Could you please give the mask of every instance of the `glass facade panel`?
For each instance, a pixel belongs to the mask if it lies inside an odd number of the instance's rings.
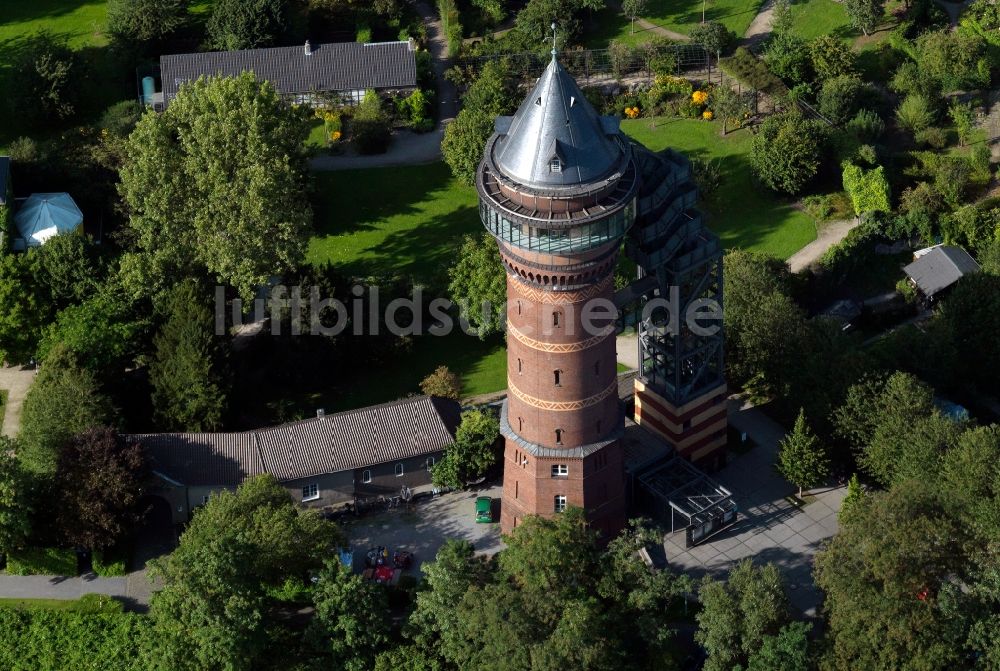
[[[604,220],[592,222],[571,228],[543,228],[515,222],[505,217],[503,212],[495,210],[485,202],[481,203],[481,218],[486,228],[495,236],[515,246],[533,251],[554,253],[563,252],[579,252],[592,249],[624,236],[635,217],[635,202],[631,201],[621,210]]]

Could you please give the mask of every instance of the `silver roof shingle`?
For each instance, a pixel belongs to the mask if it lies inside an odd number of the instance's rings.
[[[925,296],[930,297],[953,284],[966,275],[980,271],[980,266],[962,247],[948,246],[936,246],[925,253],[910,264],[904,267],[904,272],[910,277]]]
[[[151,458],[153,470],[183,485],[212,485],[235,486],[251,475],[267,472],[284,481],[367,467],[440,451],[453,442],[454,432],[459,422],[460,408],[456,401],[424,396],[411,398],[258,430],[238,433],[181,434],[175,433],[134,435],[129,438],[143,443]]]
[[[196,81],[201,76],[236,76],[244,72],[253,72],[259,80],[268,81],[282,94],[373,89],[402,89],[416,86],[415,54],[410,42],[386,42],[382,43],[330,43],[311,46],[311,55],[306,55],[304,45],[234,51],[165,55],[160,57],[161,78],[165,101],[173,100],[183,82]]]

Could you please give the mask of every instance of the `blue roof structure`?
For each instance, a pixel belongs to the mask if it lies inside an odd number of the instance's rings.
[[[80,227],[83,221],[83,214],[68,193],[41,193],[31,195],[15,214],[15,223],[19,233],[28,246],[39,246],[53,236],[74,231]]]

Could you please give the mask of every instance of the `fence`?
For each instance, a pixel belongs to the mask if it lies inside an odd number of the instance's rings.
[[[635,78],[652,79],[654,71],[673,71],[676,75],[700,73],[710,82],[713,69],[712,54],[701,45],[686,43],[643,47],[620,47],[607,49],[566,51],[559,54],[560,63],[571,73],[581,86],[591,86]],[[515,54],[495,54],[477,57],[458,59],[455,65],[475,75],[488,62],[504,59],[506,70],[524,82],[531,82],[539,77],[549,62],[551,56],[528,52]]]

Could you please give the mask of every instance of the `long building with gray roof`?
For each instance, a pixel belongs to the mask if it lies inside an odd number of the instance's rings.
[[[323,507],[366,497],[397,494],[403,487],[414,488],[430,484],[430,467],[439,460],[444,449],[453,442],[461,411],[457,402],[437,397],[421,396],[329,415],[318,413],[317,417],[278,426],[243,432],[132,434],[127,438],[144,446],[153,472],[164,486],[156,493],[170,500],[177,521],[184,521],[191,508],[205,502],[215,491],[235,488],[248,478],[267,472],[287,487],[295,499],[307,505]]]

